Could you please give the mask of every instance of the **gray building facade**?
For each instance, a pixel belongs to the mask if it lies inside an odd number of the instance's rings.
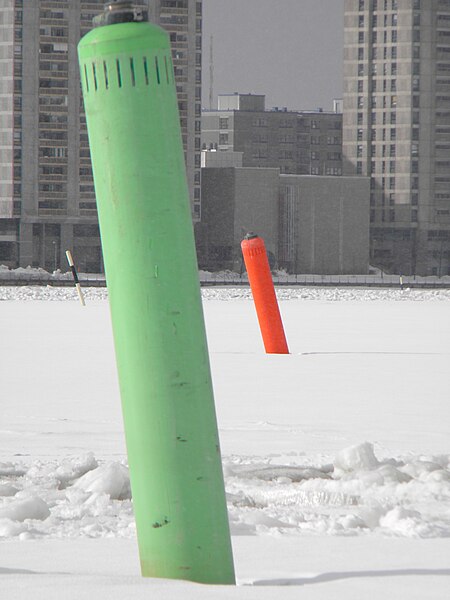
[[[213,270],[228,269],[238,271],[242,268],[240,244],[247,231],[253,231],[264,238],[272,265],[286,269],[289,273],[338,274],[364,274],[368,272],[369,260],[369,179],[358,177],[323,177],[280,174],[279,169],[245,167],[231,168],[205,168],[202,173],[203,235],[200,251],[200,264],[203,268]]]
[[[292,273],[315,274],[367,274],[369,266],[369,198],[370,182],[368,178],[346,177],[320,177],[280,175],[279,211],[279,246],[278,265]]]
[[[238,271],[242,268],[242,261],[240,243],[247,232],[253,230],[265,239],[267,250],[274,258],[278,255],[278,203],[279,169],[244,168],[224,167],[226,168],[206,168],[202,170],[202,198],[205,200],[202,207],[202,234],[197,236],[197,244],[200,267],[212,271],[227,269]]]
[[[37,2],[24,2],[20,0],[0,0],[0,263],[12,267],[40,266],[50,271],[61,267],[66,269],[65,249],[72,249],[79,271],[103,271],[95,198],[86,126],[79,81],[77,45],[81,37],[91,29],[93,17],[103,10],[104,0],[83,1],[41,0]],[[191,0],[151,0],[150,18],[168,30],[171,38],[182,131],[194,221],[200,218],[200,128],[202,2]],[[147,6],[147,0],[135,0],[136,5]]]
[[[393,273],[428,275],[444,275],[450,273],[450,0],[345,0],[343,149],[344,157],[344,174],[368,176],[371,180],[371,263]]]
[[[236,93],[218,96],[218,110],[204,110],[202,114],[202,148],[207,150],[215,149],[219,152],[230,150],[243,153],[243,167],[256,167],[279,168],[282,173],[324,175],[342,175],[342,115],[338,113],[318,111],[289,111],[285,108],[276,107],[271,110],[265,110],[265,95],[241,94]]]

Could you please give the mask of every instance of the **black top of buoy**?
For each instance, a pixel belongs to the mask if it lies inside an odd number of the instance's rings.
[[[93,27],[131,22],[139,22],[148,21],[148,10],[143,7],[136,7],[132,0],[110,0],[104,4],[104,10],[102,14],[98,15],[93,18]]]
[[[245,239],[248,240],[258,238],[256,237],[260,237],[259,236],[253,232],[248,232],[245,236],[244,240]]]

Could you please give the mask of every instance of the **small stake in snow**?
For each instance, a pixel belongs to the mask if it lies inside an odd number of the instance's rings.
[[[265,246],[263,239],[252,233],[248,233],[241,243],[241,247],[251,288],[266,353],[283,354],[289,354],[288,348],[271,274]]]
[[[79,281],[76,269],[74,265],[73,259],[70,251],[68,249],[66,252],[66,256],[72,273],[76,289],[82,306],[85,306],[85,302],[84,298]]]

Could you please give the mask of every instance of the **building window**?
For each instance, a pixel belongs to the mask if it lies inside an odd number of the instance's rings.
[[[228,129],[229,125],[229,121],[228,117],[220,117],[219,120],[219,129]]]
[[[258,117],[253,120],[253,125],[257,127],[267,127],[267,118],[263,117]]]
[[[332,161],[339,161],[343,158],[342,157],[340,152],[331,152],[327,153],[327,160]]]

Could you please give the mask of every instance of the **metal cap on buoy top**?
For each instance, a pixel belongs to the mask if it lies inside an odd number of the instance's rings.
[[[130,22],[140,22],[148,20],[148,10],[142,7],[136,7],[132,1],[128,0],[111,0],[104,4],[104,11],[102,14],[98,15],[93,18],[93,26],[95,27]]]
[[[253,232],[249,232],[241,243],[241,247],[254,301],[266,353],[281,354],[289,354],[288,348],[272,278],[264,240]]]

